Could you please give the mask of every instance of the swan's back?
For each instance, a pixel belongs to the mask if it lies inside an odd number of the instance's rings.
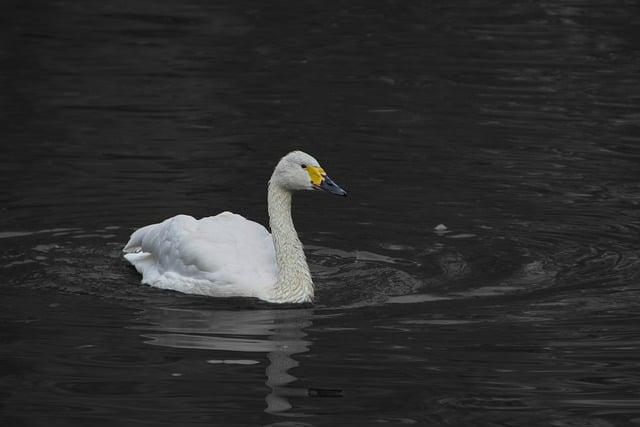
[[[276,280],[277,270],[274,247],[271,235],[263,226],[239,215],[228,212],[224,212],[216,216],[203,218],[199,220],[187,215],[178,215],[162,222],[144,227],[134,232],[124,249],[126,259],[133,264],[142,275],[142,282],[157,287],[191,293],[213,296],[251,296],[265,299],[271,293]]]

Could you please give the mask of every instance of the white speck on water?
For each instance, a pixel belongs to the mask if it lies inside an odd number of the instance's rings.
[[[172,373],[171,376],[176,377],[181,377],[182,375],[182,373]]]
[[[450,232],[450,230],[443,224],[439,224],[433,229],[435,233],[442,236],[443,235]]]

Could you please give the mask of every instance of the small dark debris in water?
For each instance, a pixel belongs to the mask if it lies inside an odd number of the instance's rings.
[[[308,393],[309,397],[318,397],[323,398],[327,397],[332,398],[339,397],[343,397],[343,390],[337,389],[327,389],[309,388]]]

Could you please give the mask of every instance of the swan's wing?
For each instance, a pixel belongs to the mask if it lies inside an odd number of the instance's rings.
[[[158,224],[149,225],[134,232],[124,249],[127,258],[143,276],[142,282],[165,288],[169,288],[185,292],[224,296],[233,295],[260,296],[265,288],[275,283],[276,271],[275,255],[271,235],[263,226],[239,215],[225,212],[213,217],[208,217],[197,220],[190,216],[180,215],[168,219]]]

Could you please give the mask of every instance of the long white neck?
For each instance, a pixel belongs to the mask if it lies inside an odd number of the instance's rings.
[[[282,303],[286,302],[297,303],[313,301],[314,289],[309,269],[303,249],[294,226],[291,214],[291,205],[292,195],[290,191],[284,189],[272,180],[269,184],[268,191],[268,209],[270,224],[275,250],[278,272],[272,301]]]

